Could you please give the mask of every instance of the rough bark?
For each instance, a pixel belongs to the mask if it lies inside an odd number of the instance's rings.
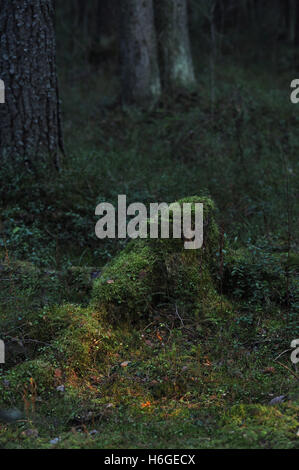
[[[120,47],[120,51],[122,78],[123,99],[127,103],[134,103],[145,106],[151,106],[159,99],[161,91],[160,78],[157,55],[157,44],[154,26],[154,17],[152,0],[122,0],[120,20],[121,24]]]
[[[187,0],[156,0],[155,6],[157,17],[157,27],[159,34],[159,46],[161,50],[163,73],[163,84],[166,89],[177,89],[181,88],[188,89],[192,88],[196,83],[190,45],[188,22]]]
[[[54,22],[55,11],[54,0],[0,0],[0,77],[5,83],[6,103],[0,106],[0,158],[21,158],[29,165],[33,165],[35,160],[45,154],[53,158],[55,165],[59,167],[59,149],[63,151],[60,112],[56,66],[56,48]]]

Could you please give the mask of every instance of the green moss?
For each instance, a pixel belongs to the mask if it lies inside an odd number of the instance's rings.
[[[149,309],[158,287],[156,281],[157,277],[156,270],[157,255],[152,251],[146,242],[141,241],[139,242],[131,242],[126,249],[105,268],[100,279],[95,282],[93,299],[95,304],[107,314],[107,316],[116,319],[122,316],[128,318],[132,315],[136,318]]]
[[[11,335],[17,338],[21,337],[27,339],[31,335],[32,325],[39,317],[38,311],[46,304],[61,300],[61,284],[55,272],[52,273],[44,272],[29,262],[10,260],[7,257],[0,265],[0,280],[1,284],[0,297],[0,329],[4,332],[9,331]]]
[[[167,239],[138,239],[130,242],[124,251],[105,267],[100,278],[96,281],[93,290],[93,304],[104,313],[109,320],[113,322],[124,320],[135,320],[149,316],[158,307],[169,310],[179,306],[184,314],[200,313],[202,302],[216,295],[216,293],[210,272],[215,262],[218,243],[218,229],[214,219],[215,213],[214,204],[209,198],[195,197],[181,199],[178,204],[191,203],[193,220],[194,220],[195,203],[203,202],[204,206],[204,240],[203,247],[197,250],[188,250],[184,248],[184,240],[171,238]],[[174,214],[170,213],[170,224]]]
[[[46,314],[36,321],[35,328],[32,332],[36,338],[43,339],[44,345],[42,348],[42,352],[50,361],[63,369],[79,373],[83,376],[95,363],[95,361],[103,351],[103,345],[105,334],[105,329],[99,321],[100,317],[99,313],[91,308],[84,308],[71,304],[68,304],[47,309]]]
[[[65,331],[71,328],[80,327],[87,315],[86,310],[74,304],[64,304],[60,306],[56,305],[48,306],[39,311],[31,311],[26,317],[26,322],[22,324],[22,336],[26,342],[33,342],[37,341],[39,348],[44,348],[50,346],[48,345]]]
[[[74,305],[65,305],[48,311],[46,316],[37,320],[36,325],[32,325],[32,336],[38,344],[37,359],[25,361],[13,367],[1,376],[0,385],[1,396],[4,401],[16,401],[21,396],[24,386],[32,378],[39,388],[38,393],[48,395],[55,392],[55,385],[68,383],[78,385],[77,381],[84,379],[96,368],[99,361],[104,365],[110,339],[106,329],[99,323],[99,314],[91,309],[84,309]],[[60,371],[56,377],[55,370]]]
[[[65,286],[65,292],[67,299],[70,299],[70,301],[85,304],[89,303],[93,280],[92,276],[93,272],[98,273],[97,268],[91,267],[71,266],[63,273],[62,277],[62,281]]]
[[[39,284],[40,270],[31,263],[30,262],[15,260],[10,260],[5,257],[0,264],[0,271],[1,289],[2,293],[5,291],[10,291],[11,294],[17,288],[23,290],[28,289],[32,289],[36,288]]]
[[[44,358],[38,358],[38,359],[22,363],[11,369],[0,381],[0,394],[2,403],[14,403],[22,401],[30,396],[36,396],[47,395],[53,390],[54,384],[54,367]]]
[[[32,310],[48,305],[59,304],[66,300],[87,305],[90,299],[93,280],[93,273],[98,274],[97,268],[73,266],[69,267],[62,271],[39,269],[32,263],[4,258],[2,262],[0,260],[0,280],[1,284],[0,297],[0,308],[3,312],[2,318],[6,314],[13,322],[17,323],[16,310],[22,310],[25,317],[21,319],[23,324],[28,318]]]
[[[90,309],[85,309],[73,306],[66,306],[60,310],[67,309],[70,321],[69,326],[64,328],[52,343],[47,355],[67,373],[76,373],[83,377],[91,369],[96,365],[96,360],[102,358],[105,354],[105,347],[104,342],[105,330],[101,326],[99,322],[98,313]],[[71,314],[69,310],[71,307]]]
[[[259,447],[270,448],[291,448],[295,447],[296,436],[299,424],[298,417],[298,405],[294,404],[283,404],[278,407],[261,405],[250,405],[243,404],[233,406],[224,416],[222,420],[222,433],[230,437],[226,442],[227,446],[231,440],[235,448],[255,448]]]

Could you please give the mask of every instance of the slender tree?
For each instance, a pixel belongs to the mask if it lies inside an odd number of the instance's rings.
[[[121,22],[120,51],[122,78],[123,98],[126,103],[135,103],[150,106],[156,103],[160,96],[161,91],[160,78],[157,55],[157,44],[154,26],[154,16],[152,0],[122,0],[121,5],[120,24]]]
[[[155,0],[155,6],[157,19],[156,21],[159,34],[159,45],[161,50],[163,71],[163,82],[166,89],[191,88],[195,85],[195,77],[190,44],[188,23],[187,0]]]
[[[290,43],[294,45],[295,44],[297,25],[297,4],[296,0],[289,0],[288,4],[289,16],[289,25],[288,38]]]
[[[54,0],[0,0],[0,78],[4,81],[5,87],[6,102],[0,106],[0,159],[6,156],[10,158],[21,157],[27,165],[34,165],[34,161],[44,154],[51,156],[56,166],[59,167],[59,149],[63,152],[60,112],[56,66],[56,50],[54,20],[55,9]]]

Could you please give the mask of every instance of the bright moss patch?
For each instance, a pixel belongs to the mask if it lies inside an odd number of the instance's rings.
[[[103,270],[101,278],[95,282],[93,296],[94,302],[104,311],[108,319],[111,315],[111,320],[137,318],[149,310],[154,297],[158,293],[156,280],[157,256],[151,250],[147,243],[141,242],[131,242],[125,250]]]
[[[297,433],[299,422],[298,418],[299,406],[291,403],[277,407],[273,406],[253,405],[238,405],[234,406],[224,414],[222,432],[228,436],[226,446],[231,442],[236,448],[256,448],[260,447],[269,448],[292,448],[296,447]]]
[[[202,303],[217,296],[211,274],[211,269],[215,263],[216,253],[218,242],[218,230],[215,220],[215,208],[213,203],[210,199],[202,197],[192,197],[183,199],[177,202],[182,206],[183,203],[191,203],[193,224],[194,222],[194,203],[203,203],[204,211],[204,242],[202,248],[195,250],[187,250],[184,246],[184,239],[163,238],[131,241],[126,248],[104,268],[102,275],[95,283],[93,290],[93,302],[106,316],[111,321],[134,320],[150,317],[158,308],[168,310],[178,308],[184,314],[200,314],[202,310]],[[170,212],[170,225],[174,214]]]
[[[51,394],[54,390],[54,385],[65,385],[84,380],[97,366],[100,361],[105,364],[106,356],[109,340],[108,330],[99,323],[99,314],[90,308],[84,309],[74,305],[65,305],[60,307],[49,308],[34,320],[32,316],[28,326],[27,335],[29,344],[35,344],[34,356],[37,358],[30,360],[26,360],[26,351],[22,362],[9,369],[1,375],[0,388],[2,400],[7,401],[21,399],[23,386],[31,377],[39,387],[39,394]],[[26,346],[26,338],[24,342]]]

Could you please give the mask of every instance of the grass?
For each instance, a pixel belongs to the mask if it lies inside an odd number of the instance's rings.
[[[19,408],[23,416],[16,422],[0,424],[0,447],[9,448],[298,448],[298,385],[288,351],[279,359],[289,370],[274,361],[298,335],[298,149],[299,145],[297,109],[288,100],[289,84],[263,70],[259,74],[223,58],[216,71],[216,99],[211,112],[208,70],[200,76],[198,94],[163,99],[159,108],[150,112],[122,109],[117,103],[118,83],[112,80],[109,69],[80,76],[62,73],[66,154],[60,175],[40,161],[35,174],[19,172],[7,161],[1,171],[1,229],[0,290],[1,334],[8,344],[9,360],[0,370],[1,409]],[[94,234],[96,204],[103,201],[116,203],[118,194],[126,194],[129,202],[171,202],[187,196],[212,197],[217,207],[216,219],[220,228],[220,244],[215,253],[215,265],[209,274],[218,293],[203,312],[202,305],[181,315],[169,296],[163,306],[155,301],[143,317],[119,323],[103,313],[103,299],[113,303],[120,294],[125,309],[125,282],[111,299],[104,287],[97,304],[90,303],[91,294],[101,282],[101,271],[111,274],[115,266],[122,266],[128,252],[127,241],[97,240]],[[133,286],[135,265],[131,264],[124,272]],[[270,407],[269,400],[285,394],[284,402]],[[183,283],[179,286],[192,296],[196,290]],[[137,268],[145,261],[133,253]]]

